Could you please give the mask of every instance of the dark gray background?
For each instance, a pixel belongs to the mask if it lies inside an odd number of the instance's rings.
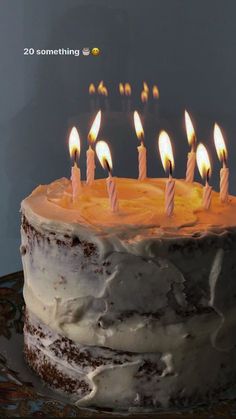
[[[231,173],[231,192],[236,194],[235,137],[236,89],[235,85],[236,65],[236,28],[235,24],[236,10],[236,0],[83,0],[0,0],[0,77],[1,83],[0,106],[0,181],[1,188],[0,223],[0,274],[10,273],[21,268],[19,252],[19,203],[38,183],[47,183],[58,177],[69,176],[70,163],[67,150],[66,137],[70,118],[89,109],[87,87],[90,81],[104,80],[110,89],[121,80],[130,81],[137,93],[143,79],[151,83],[156,81],[161,91],[161,112],[170,122],[170,130],[175,146],[176,176],[184,176],[188,148],[183,126],[183,112],[186,106],[194,115],[198,137],[209,145],[214,165],[212,183],[218,188],[219,165],[212,144],[212,127],[215,119],[223,126],[227,135]],[[24,47],[43,48],[80,48],[93,45],[102,47],[101,58],[23,56]],[[116,175],[136,174],[135,146],[128,173],[122,156],[114,155]],[[163,172],[159,162],[155,166],[153,158],[149,164],[149,175],[162,176]],[[153,137],[148,144],[152,156],[156,147]],[[123,151],[127,139],[121,138]],[[81,160],[86,147],[85,143]]]

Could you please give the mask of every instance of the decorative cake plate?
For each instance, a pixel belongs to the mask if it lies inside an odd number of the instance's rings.
[[[23,280],[23,272],[18,272],[0,278],[0,417],[67,417],[116,419],[126,417],[126,413],[96,411],[88,409],[80,409],[72,405],[69,401],[50,389],[29,369],[24,360],[23,353],[23,316],[24,304],[22,292]],[[140,414],[134,413],[129,413],[128,417],[134,419],[219,419],[227,418],[228,419],[236,417],[236,398],[232,396],[231,400],[227,402],[219,400],[218,404],[211,406],[207,406],[199,407],[190,411],[144,413]]]

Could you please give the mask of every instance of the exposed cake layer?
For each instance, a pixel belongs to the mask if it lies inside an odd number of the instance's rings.
[[[58,390],[69,393],[73,402],[79,406],[89,406],[129,410],[154,409],[172,407],[182,407],[193,404],[207,402],[217,399],[220,393],[233,383],[236,377],[236,348],[229,352],[219,351],[212,347],[210,340],[202,345],[200,341],[189,337],[185,342],[185,348],[176,349],[173,353],[145,353],[139,354],[130,352],[113,350],[106,348],[76,344],[71,340],[56,333],[40,321],[31,313],[27,313],[24,330],[25,348],[25,357],[30,366],[49,384]]]

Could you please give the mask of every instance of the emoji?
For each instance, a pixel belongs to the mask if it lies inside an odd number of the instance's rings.
[[[87,48],[83,48],[82,51],[82,52],[84,56],[88,56],[90,53],[90,49],[86,47]]]
[[[100,55],[100,49],[96,47],[92,49],[91,52],[93,56],[97,56]]]

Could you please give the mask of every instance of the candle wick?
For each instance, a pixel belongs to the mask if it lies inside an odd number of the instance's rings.
[[[210,184],[209,183],[210,169],[207,170],[206,179],[206,185]]]
[[[74,153],[74,166],[77,166],[77,148]]]
[[[172,178],[173,168],[172,167],[172,163],[170,159],[169,162],[169,177]]]

